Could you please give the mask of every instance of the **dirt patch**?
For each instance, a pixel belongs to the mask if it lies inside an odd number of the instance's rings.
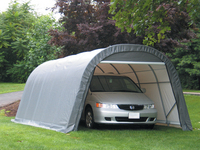
[[[13,116],[17,116],[16,115],[20,101],[21,100],[19,100],[15,102],[2,107],[0,107],[0,110],[5,109],[5,115],[9,117]]]

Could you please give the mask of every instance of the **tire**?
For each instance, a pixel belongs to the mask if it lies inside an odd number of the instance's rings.
[[[94,121],[93,112],[91,108],[89,106],[87,109],[86,107],[85,116],[85,123],[86,127],[90,129],[94,128],[95,124]]]

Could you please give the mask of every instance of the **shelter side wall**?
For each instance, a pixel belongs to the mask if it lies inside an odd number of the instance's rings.
[[[155,104],[160,106],[158,107],[156,107],[158,111],[158,122],[162,122],[163,123],[180,125],[180,122],[178,114],[176,102],[173,91],[172,90],[171,83],[169,79],[168,73],[166,68],[165,65],[150,65],[153,70],[155,71],[151,72],[155,74],[154,80],[152,79],[151,78],[151,82],[144,80],[145,81],[144,83],[142,79],[141,81],[142,81],[141,85],[142,87],[147,86],[151,87],[150,85],[156,85],[158,86],[153,89],[156,90],[158,91],[156,93],[160,95],[155,96],[151,96],[154,95],[153,91],[147,93],[147,96],[151,97],[156,100]],[[153,81],[155,81],[155,83],[151,83]],[[147,88],[150,90],[152,90],[151,88]],[[149,85],[146,85],[148,84],[149,82]],[[160,100],[157,99],[159,98]]]

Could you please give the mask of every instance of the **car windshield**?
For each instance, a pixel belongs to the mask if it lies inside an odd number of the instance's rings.
[[[120,76],[93,76],[90,86],[91,93],[92,92],[131,92],[142,93],[142,92],[138,86],[128,77]]]

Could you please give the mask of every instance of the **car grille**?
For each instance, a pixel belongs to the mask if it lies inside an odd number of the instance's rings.
[[[126,105],[122,104],[118,104],[118,106],[120,109],[127,110],[133,110],[131,111],[138,110],[142,110],[144,107],[144,105],[130,105],[132,104]]]
[[[115,117],[116,121],[121,122],[146,122],[146,121],[148,117],[142,117],[139,119],[130,119],[127,117]]]

